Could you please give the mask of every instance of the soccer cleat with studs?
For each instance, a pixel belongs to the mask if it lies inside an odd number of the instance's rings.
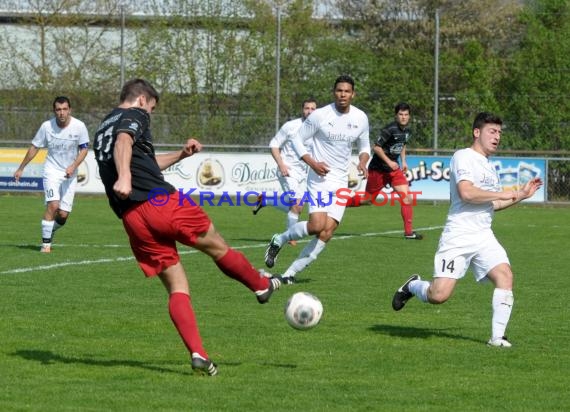
[[[262,208],[265,206],[263,196],[262,194],[259,194],[257,197],[255,206],[253,207],[252,211],[253,215],[256,215],[260,210]]]
[[[265,263],[267,267],[272,268],[275,264],[277,256],[282,246],[279,246],[275,241],[275,240],[278,235],[279,234],[274,234],[269,244],[266,249],[265,256]]]
[[[205,359],[201,356],[196,353],[192,355],[191,363],[193,370],[198,373],[203,375],[214,376],[218,374],[217,365],[210,360],[209,359]]]
[[[48,244],[44,243],[41,247],[40,252],[43,253],[51,253],[51,244]]]
[[[508,340],[506,336],[502,336],[504,337],[495,338],[490,339],[487,343],[488,346],[497,347],[511,348],[513,346],[512,345]]]
[[[269,288],[255,292],[257,299],[260,304],[264,304],[268,302],[270,298],[274,291],[279,289],[282,283],[280,278],[274,276],[268,277],[263,274],[261,275],[268,278],[269,282]]]
[[[396,291],[393,297],[392,302],[392,308],[396,311],[401,310],[405,305],[408,300],[414,296],[409,289],[409,285],[411,281],[417,280],[421,280],[419,275],[414,274]]]
[[[420,234],[414,231],[415,232],[413,232],[409,234],[405,234],[404,237],[405,239],[412,240],[421,240],[423,239],[423,235]]]

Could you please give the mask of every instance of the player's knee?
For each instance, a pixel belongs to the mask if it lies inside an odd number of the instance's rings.
[[[307,225],[307,230],[310,235],[314,235],[319,234],[323,231],[325,226],[324,222],[316,221],[311,222],[310,219]]]
[[[55,221],[58,225],[63,226],[64,226],[67,220],[68,216],[68,214],[63,214],[59,212],[58,212],[55,217]]]

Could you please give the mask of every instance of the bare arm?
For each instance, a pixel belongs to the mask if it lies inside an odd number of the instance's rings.
[[[404,172],[407,170],[407,159],[406,154],[407,154],[406,150],[406,146],[405,144],[400,154],[401,163],[401,167]]]
[[[23,173],[24,169],[31,160],[36,156],[39,151],[39,148],[33,145],[31,145],[17,170],[15,171],[14,176],[14,177],[17,183]]]
[[[359,154],[359,163],[357,168],[362,175],[364,180],[368,178],[368,173],[367,164],[370,157],[369,153],[365,152],[363,152]]]
[[[475,186],[471,181],[463,180],[457,183],[458,194],[462,200],[468,203],[479,204],[498,201],[511,201],[517,197],[516,192],[512,191],[506,191],[496,192],[484,190]]]
[[[271,154],[275,161],[280,171],[283,176],[289,176],[289,169],[283,160],[280,153],[280,149],[275,147],[271,147]]]
[[[499,211],[505,209],[533,196],[536,192],[543,184],[542,180],[539,178],[534,178],[526,183],[520,190],[516,192],[516,197],[512,199],[506,200],[499,200],[493,201],[494,210]]]
[[[395,162],[388,158],[383,149],[378,145],[374,145],[373,149],[374,153],[378,156],[393,170],[395,170],[399,168],[399,166],[397,162]]]
[[[131,173],[130,167],[132,156],[132,148],[133,140],[130,134],[126,133],[119,133],[116,139],[113,156],[118,175],[118,179],[113,186],[113,190],[119,198],[124,199],[128,198],[132,190]]]
[[[88,148],[84,148],[79,150],[79,152],[76,158],[73,163],[66,168],[66,176],[67,178],[71,177],[77,168],[84,160],[88,153]]]
[[[202,144],[197,140],[192,138],[187,140],[187,141],[181,150],[158,155],[156,156],[156,160],[160,169],[163,170],[183,159],[192,155],[202,150]]]

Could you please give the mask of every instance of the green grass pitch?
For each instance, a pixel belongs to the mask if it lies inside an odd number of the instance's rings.
[[[434,254],[448,204],[420,203],[415,209],[415,228],[426,236],[422,242],[403,240],[399,207],[364,207],[348,210],[334,238],[313,265],[299,276],[300,283],[279,290],[267,305],[258,305],[253,294],[236,282],[223,276],[207,257],[183,246],[179,249],[190,280],[192,298],[207,351],[220,367],[218,377],[193,376],[185,349],[169,319],[166,294],[158,279],[145,279],[133,259],[120,221],[112,214],[104,197],[78,195],[68,224],[57,233],[51,255],[39,254],[40,220],[43,213],[43,196],[1,194],[0,285],[0,411],[255,411],[563,411],[570,405],[569,377],[569,304],[570,208],[524,205],[497,213],[493,229],[507,250],[515,273],[515,306],[507,333],[514,346],[510,351],[485,346],[490,334],[492,285],[476,285],[470,273],[460,282],[452,299],[442,306],[431,306],[412,299],[400,313],[393,312],[389,303],[396,288],[413,272],[430,279]],[[285,214],[267,207],[254,217],[247,206],[233,207],[205,207],[227,242],[242,251],[256,267],[263,268],[264,249],[272,234],[284,228]],[[284,321],[283,308],[288,296],[303,289],[320,297],[325,309],[321,324],[308,331],[295,331]],[[280,255],[273,273],[283,272],[305,244],[301,241],[297,247],[286,246]]]

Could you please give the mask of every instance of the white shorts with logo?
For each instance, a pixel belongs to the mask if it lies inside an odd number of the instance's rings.
[[[307,182],[308,194],[310,198],[309,209],[309,214],[319,212],[325,212],[340,224],[346,208],[346,200],[343,201],[338,199],[337,194],[338,190],[347,186],[335,181],[328,181],[325,177],[317,175],[313,173],[309,173]]]
[[[49,172],[44,175],[43,179],[43,183],[45,199],[45,203],[52,201],[60,201],[59,209],[64,211],[71,212],[72,210],[77,180],[77,174],[70,178],[65,178],[64,173],[59,171],[57,172]]]
[[[468,269],[472,269],[476,281],[480,281],[486,278],[486,275],[496,266],[502,263],[510,264],[506,251],[498,241],[490,229],[483,232],[471,233],[459,233],[451,231],[444,231],[441,236],[439,242],[439,246],[434,258],[434,277],[441,277],[457,279],[464,277]]]

